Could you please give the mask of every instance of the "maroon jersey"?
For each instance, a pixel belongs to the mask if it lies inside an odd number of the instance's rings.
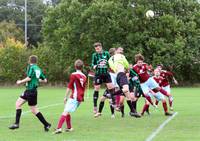
[[[160,87],[162,87],[162,83],[164,79],[163,77],[159,76],[158,77],[154,76],[153,75],[153,79],[158,83]]]
[[[143,63],[142,66],[138,66],[136,63],[133,67],[133,69],[139,76],[140,83],[144,83],[145,82],[149,79],[150,75],[148,73],[148,65],[145,63]]]
[[[162,87],[162,83],[164,79],[163,77],[159,76],[158,77],[154,76],[153,75],[153,79],[158,83],[160,87]],[[158,90],[154,89],[153,90],[155,93],[160,92]]]
[[[82,102],[84,99],[84,93],[86,85],[87,79],[86,77],[82,72],[78,71],[73,73],[70,76],[70,81],[68,85],[68,88],[71,89],[72,89],[72,93],[70,97],[70,98],[77,99],[77,101]]]
[[[164,77],[163,78],[162,85],[164,87],[168,85],[169,85],[169,80],[167,80],[171,77],[173,77],[173,73],[168,71],[162,70],[160,74],[160,76]]]

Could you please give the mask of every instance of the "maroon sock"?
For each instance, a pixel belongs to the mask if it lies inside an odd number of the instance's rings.
[[[71,117],[69,113],[66,117],[66,122],[68,130],[69,129],[71,129]]]
[[[165,114],[168,110],[166,102],[161,103],[163,104],[163,108],[165,112]]]
[[[142,113],[141,114],[143,115],[145,111],[149,108],[149,104],[145,104],[143,107]]]
[[[172,101],[169,97],[169,106],[172,107],[173,101],[173,99]]]
[[[145,97],[152,106],[153,104],[153,103],[150,96],[146,95],[145,96]]]
[[[61,116],[59,120],[59,122],[57,128],[58,129],[62,128],[62,126],[65,120],[66,116],[62,115]]]
[[[119,106],[120,106],[120,95],[117,95],[116,98],[116,105]]]
[[[156,99],[155,105],[158,105],[159,101],[157,100]]]
[[[166,92],[168,91],[165,91],[165,90],[161,88],[160,91],[162,94],[168,97],[171,95]]]

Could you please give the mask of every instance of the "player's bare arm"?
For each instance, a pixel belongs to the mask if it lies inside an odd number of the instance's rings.
[[[25,83],[31,80],[31,78],[27,77],[21,80],[17,80],[16,84],[19,85],[23,83]]]

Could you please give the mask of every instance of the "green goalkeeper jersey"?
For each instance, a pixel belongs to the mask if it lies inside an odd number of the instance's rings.
[[[98,74],[103,74],[108,73],[108,67],[109,69],[108,61],[110,57],[110,55],[108,51],[104,51],[101,53],[93,53],[92,56],[92,67],[97,66],[96,69],[96,70],[95,74],[100,75]]]
[[[45,80],[44,79],[46,78],[44,74],[40,68],[35,64],[31,64],[29,65],[28,65],[26,73],[27,77],[31,78],[31,80],[26,83],[26,89],[29,90],[37,89],[37,88],[39,84],[39,79]]]
[[[109,61],[109,65],[112,70],[116,73],[117,72],[123,72],[126,70],[124,69],[129,69],[129,64],[125,56],[121,54],[116,54],[110,58]]]

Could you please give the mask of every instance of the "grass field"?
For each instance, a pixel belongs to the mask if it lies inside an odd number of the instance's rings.
[[[8,129],[8,126],[13,123],[15,112],[15,102],[21,92],[23,92],[23,88],[0,88],[0,141],[145,141],[168,117],[164,117],[162,108],[160,103],[158,110],[150,109],[152,114],[149,116],[146,115],[140,119],[133,118],[128,115],[127,105],[125,103],[126,109],[126,114],[125,118],[120,118],[120,113],[116,113],[116,119],[111,119],[108,103],[105,106],[102,117],[95,119],[92,112],[92,91],[91,89],[89,98],[85,98],[85,102],[81,104],[78,110],[72,114],[72,125],[75,130],[70,133],[65,133],[57,135],[52,134],[53,130],[56,126],[61,113],[64,107],[62,103],[65,92],[65,88],[39,88],[38,106],[43,114],[52,124],[51,131],[47,133],[43,131],[43,127],[37,119],[37,118],[30,113],[27,104],[24,105],[23,110],[24,114],[22,115],[20,129],[12,131]],[[200,88],[174,88],[172,91],[175,99],[174,108],[178,113],[156,136],[153,140],[156,141],[200,141]],[[138,110],[140,110],[144,100],[140,99],[139,107]]]

